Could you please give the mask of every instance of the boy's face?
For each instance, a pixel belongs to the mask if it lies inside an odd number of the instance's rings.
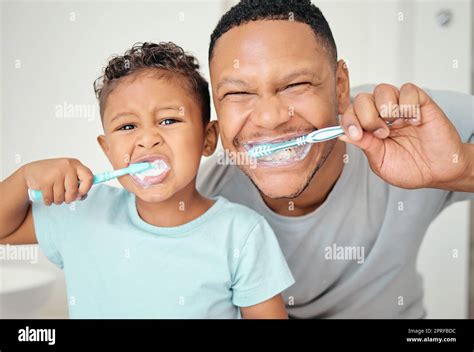
[[[217,137],[215,122],[211,122],[205,131],[199,104],[182,82],[178,82],[179,77],[158,78],[156,71],[147,70],[122,78],[106,99],[103,114],[103,123],[105,135],[98,137],[99,144],[115,169],[123,168],[134,162],[158,160],[165,171],[160,173],[160,170],[153,171],[156,175],[142,179],[128,175],[118,179],[123,187],[141,199],[148,202],[159,202],[167,199],[179,192],[194,191],[196,174],[199,166],[201,155],[211,155],[215,148]]]

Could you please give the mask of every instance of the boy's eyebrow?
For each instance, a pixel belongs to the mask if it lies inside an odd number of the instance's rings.
[[[118,119],[125,117],[126,115],[130,115],[130,113],[126,112],[122,113],[120,113],[115,115],[110,121],[111,123]]]
[[[182,105],[172,105],[170,106],[166,106],[157,108],[156,111],[169,110],[175,110],[179,111],[185,107]]]
[[[156,111],[157,112],[164,110],[174,110],[178,111],[178,112],[182,110],[183,106],[173,105],[174,106],[166,106],[157,108]],[[128,115],[136,115],[130,112],[123,112],[115,115],[110,121],[110,123],[114,122],[116,120],[124,117]]]

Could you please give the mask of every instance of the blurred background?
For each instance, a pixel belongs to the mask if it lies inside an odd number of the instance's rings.
[[[174,41],[199,58],[204,75],[208,78],[207,53],[210,34],[222,14],[237,1],[80,1],[1,1],[0,6],[1,36],[0,73],[0,178],[5,178],[23,164],[40,159],[64,156],[77,158],[96,172],[111,168],[96,142],[96,136],[102,133],[99,113],[92,84],[112,54],[121,54],[135,42],[152,41]],[[386,0],[380,1],[352,0],[332,1],[312,1],[320,8],[330,24],[338,47],[339,57],[345,59],[348,65],[352,86],[385,82],[397,85],[409,81],[421,86],[435,89],[452,90],[473,94],[474,39],[473,32],[474,4],[469,0],[452,1]],[[423,243],[418,260],[418,267],[424,277],[425,304],[429,318],[474,318],[473,294],[474,290],[472,245],[474,211],[468,201],[449,206],[433,223]],[[36,246],[23,246],[22,249],[3,248],[4,255],[0,260],[0,317],[68,318],[68,299],[62,272],[47,260]]]

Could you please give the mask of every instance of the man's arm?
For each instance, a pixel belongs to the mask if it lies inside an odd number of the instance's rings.
[[[436,186],[436,188],[448,190],[452,191],[467,192],[474,192],[474,144],[464,143],[462,147],[463,147],[463,158],[466,158],[466,169],[464,175],[458,179],[448,183],[444,184],[440,184]]]
[[[246,307],[241,307],[241,312],[244,319],[288,319],[288,317],[283,300],[280,293],[272,298],[267,300],[263,302],[252,306]]]

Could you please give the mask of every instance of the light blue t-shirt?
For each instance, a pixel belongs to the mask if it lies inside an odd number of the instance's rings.
[[[272,230],[264,218],[248,208],[218,197],[214,205],[203,215],[188,223],[175,227],[157,227],[147,223],[140,218],[135,205],[135,195],[121,189],[105,185],[93,186],[86,201],[47,207],[39,203],[33,203],[33,216],[38,243],[48,258],[65,271],[70,317],[75,318],[237,318],[241,317],[239,308],[258,304],[278,294],[292,285],[294,281]]]

